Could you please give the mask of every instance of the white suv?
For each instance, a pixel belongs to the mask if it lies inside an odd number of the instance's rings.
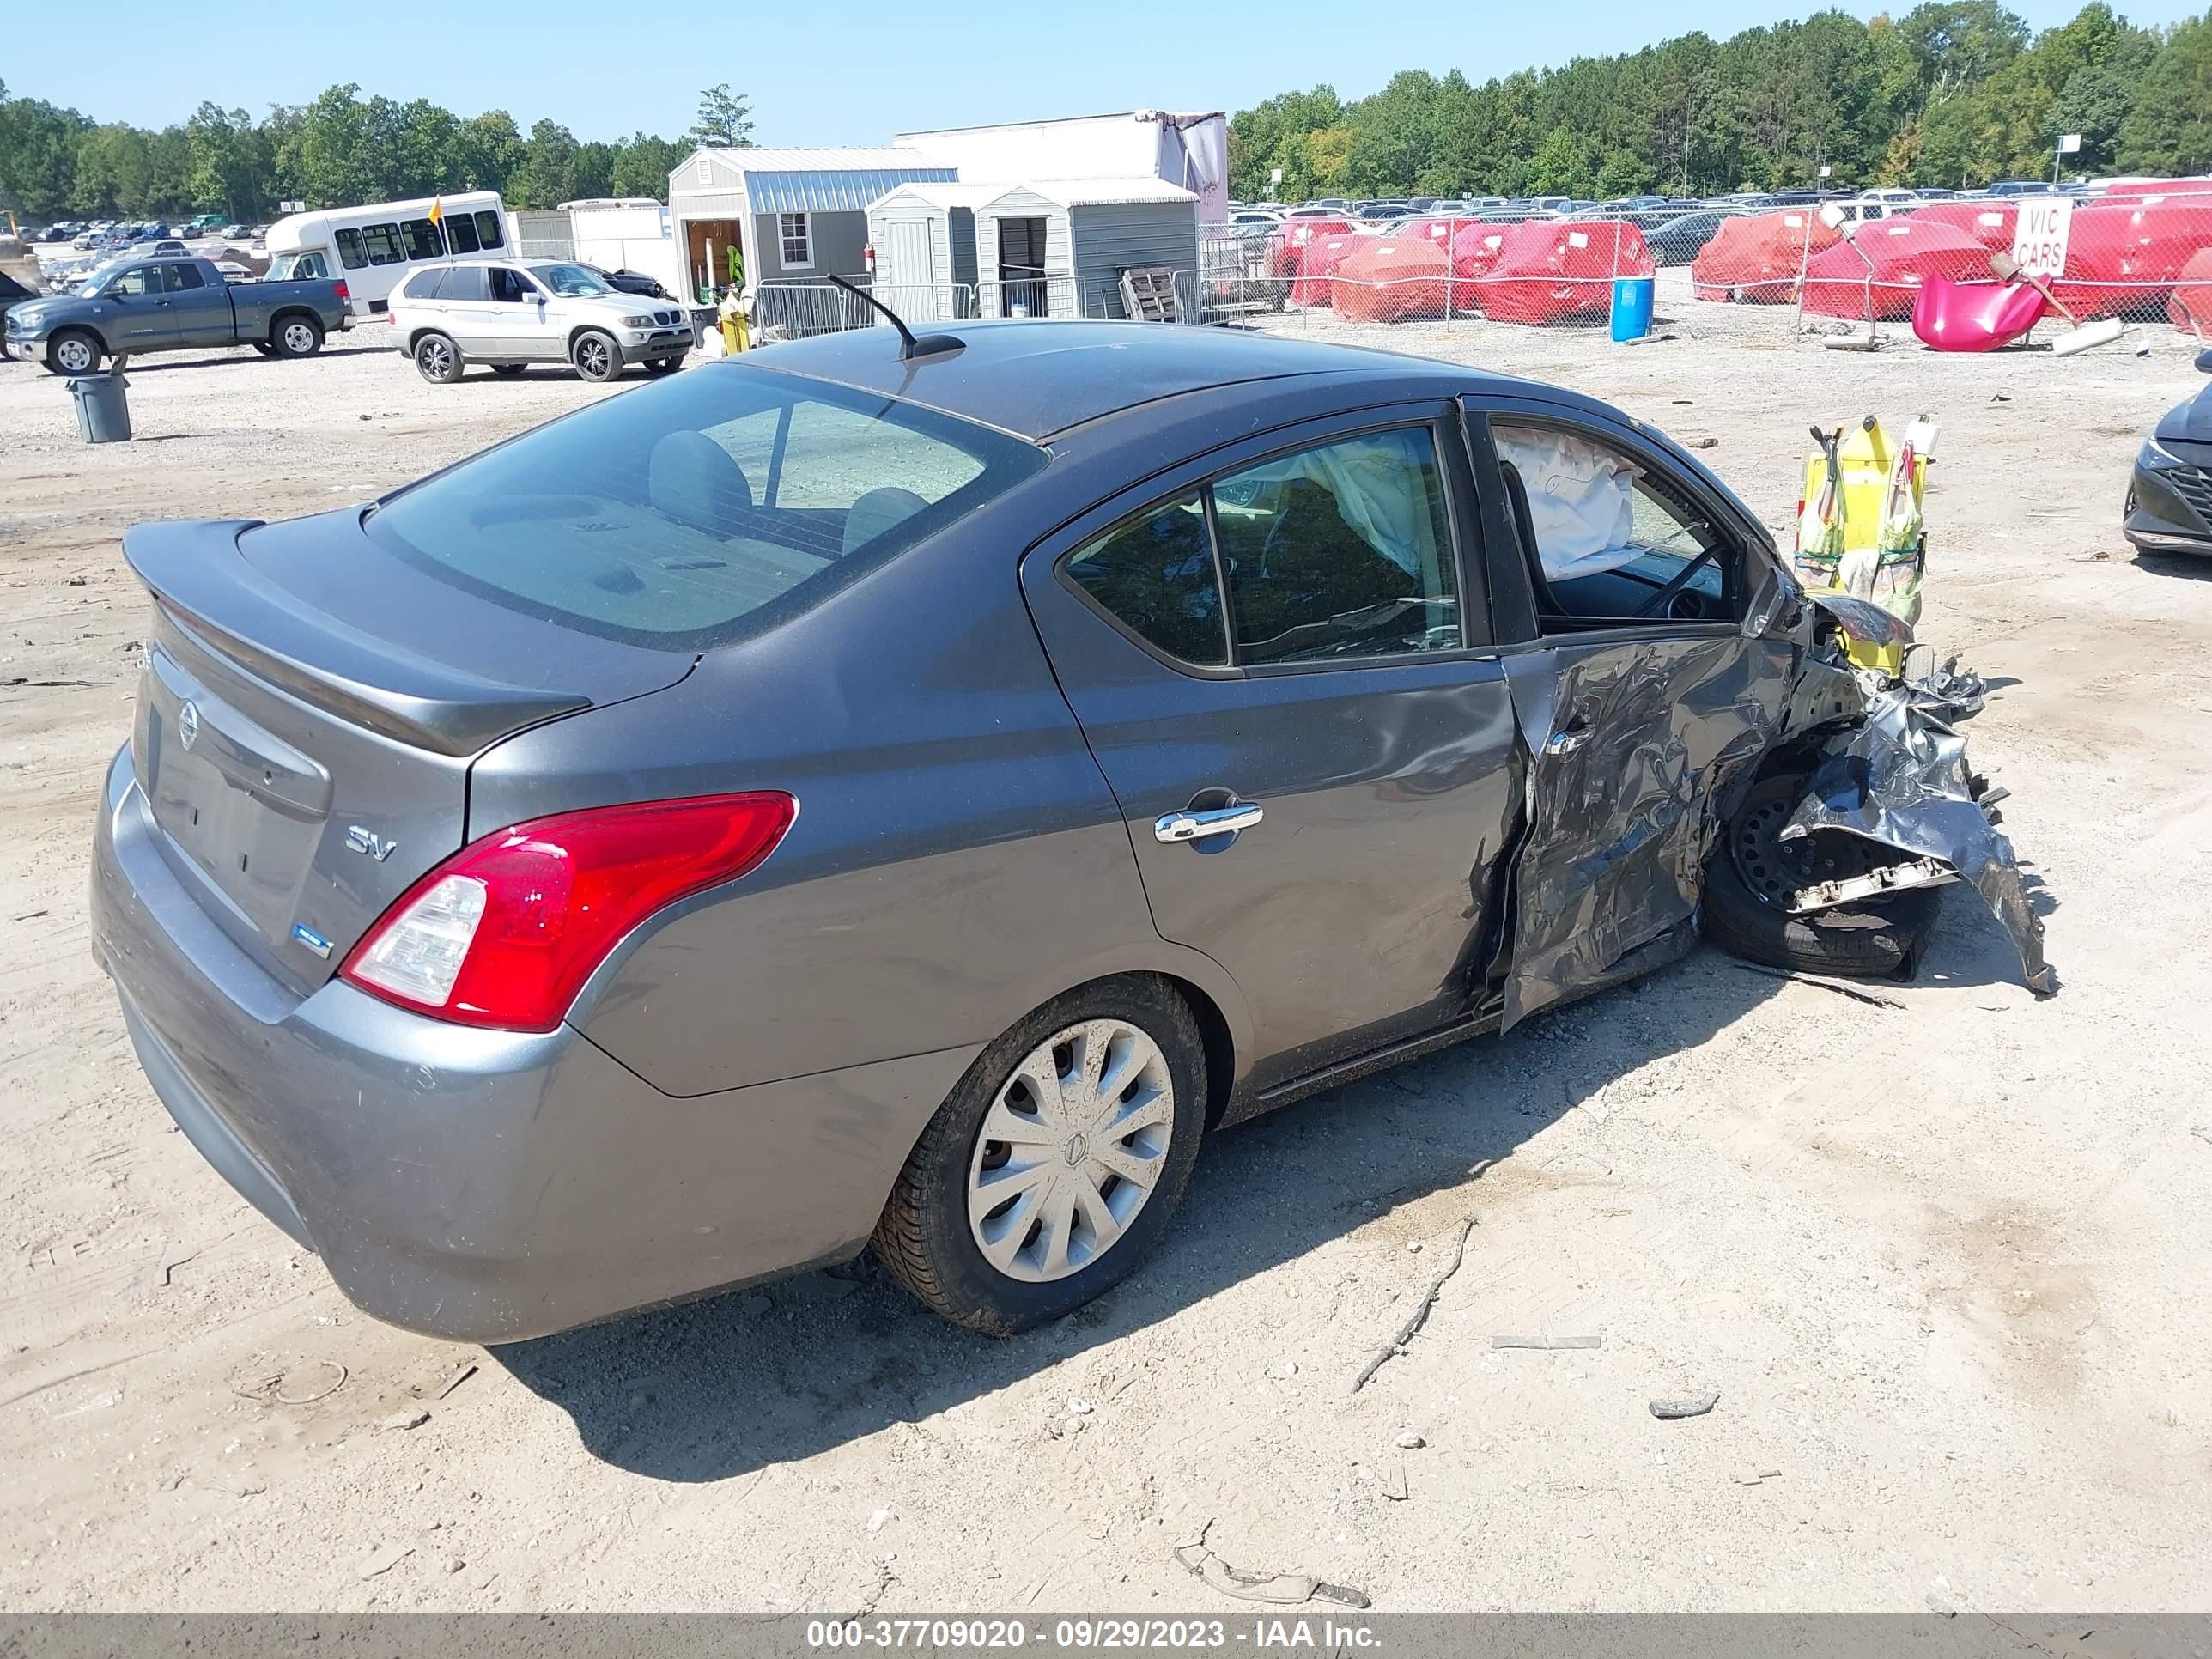
[[[532,362],[566,362],[589,381],[611,381],[629,364],[642,363],[653,375],[674,370],[696,342],[688,313],[675,302],[623,293],[583,266],[562,261],[462,262],[422,268],[410,275],[391,296],[388,313],[398,349],[413,358],[424,379],[441,384],[456,381],[470,362],[487,363],[498,374],[516,374]]]

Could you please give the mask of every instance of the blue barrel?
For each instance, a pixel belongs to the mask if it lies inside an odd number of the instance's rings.
[[[1611,312],[1611,338],[1618,343],[1644,338],[1650,331],[1653,318],[1656,279],[1650,276],[1616,277],[1613,285]]]

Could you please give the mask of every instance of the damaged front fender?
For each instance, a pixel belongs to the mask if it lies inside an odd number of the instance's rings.
[[[1779,836],[1790,841],[1823,829],[1844,831],[1921,860],[1941,860],[1975,889],[2012,939],[2020,956],[2024,981],[2033,992],[2047,996],[2057,989],[2056,976],[2043,955],[2043,925],[2029,900],[2009,840],[1997,830],[1966,761],[1966,740],[1938,717],[1913,684],[1897,684],[1866,697],[1863,722],[1833,737],[1823,750],[1808,781],[1807,795]]]

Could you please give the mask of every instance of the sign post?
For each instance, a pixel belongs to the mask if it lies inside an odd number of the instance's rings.
[[[2057,141],[2054,155],[2054,167],[2052,181],[2055,186],[2058,182],[2063,157],[2067,155],[2079,153],[2082,136],[2079,133],[2060,135]]]

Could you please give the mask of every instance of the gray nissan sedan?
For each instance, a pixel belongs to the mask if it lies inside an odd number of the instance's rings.
[[[1222,1125],[1665,963],[1724,915],[1734,947],[1849,972],[1908,969],[1942,883],[1965,877],[2002,909],[2009,849],[1923,816],[1957,781],[1917,749],[1893,800],[1806,784],[1911,716],[1841,653],[1899,625],[1850,602],[1808,603],[1752,514],[1667,438],[1584,397],[1433,362],[1191,328],[1040,321],[970,324],[915,346],[881,327],[770,348],[602,401],[371,503],[296,521],[149,525],[124,544],[155,603],[131,736],[108,776],[94,860],[94,940],[151,1085],[198,1151],[374,1316],[424,1333],[489,1342],[520,1339],[875,1250],[921,1301],[956,1322],[1003,1333],[1065,1313],[1125,1277],[1167,1230],[1206,1135]],[[1754,793],[1768,830],[1728,831]]]

